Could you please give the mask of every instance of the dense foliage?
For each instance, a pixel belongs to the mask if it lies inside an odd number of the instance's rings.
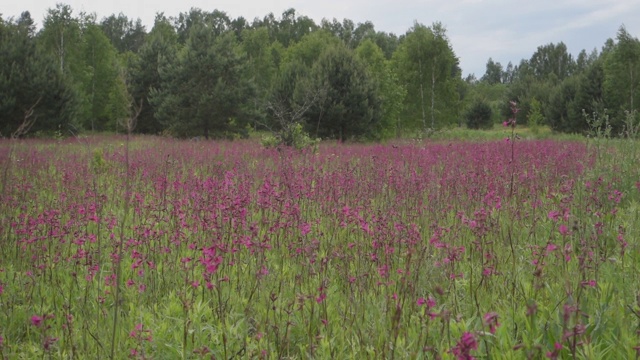
[[[436,21],[430,27],[416,22],[401,36],[376,30],[371,22],[355,24],[352,20],[323,19],[319,24],[289,8],[278,18],[272,14],[249,21],[241,17],[232,20],[223,10],[205,11],[195,8],[171,17],[158,13],[151,30],[121,13],[98,20],[94,14],[74,13],[69,5],[59,4],[48,11],[39,31],[27,11],[17,18],[0,19],[0,136],[76,134],[85,130],[123,132],[134,123],[133,132],[188,137],[242,137],[252,130],[278,132],[300,126],[312,137],[340,139],[382,139],[415,135],[424,131],[462,126],[471,108],[480,101],[491,106],[491,124],[501,123],[510,116],[510,101],[516,101],[523,110],[518,115],[517,124],[528,124],[534,101],[539,122],[561,132],[585,133],[590,128],[585,116],[608,118],[614,135],[625,134],[640,122],[638,94],[640,87],[640,42],[621,26],[615,39],[608,40],[601,51],[581,52],[575,59],[564,43],[540,45],[530,58],[505,67],[489,58],[485,73],[478,81],[473,74],[463,80],[459,62],[444,26]]]
[[[469,77],[466,81],[471,98],[487,96],[488,87],[495,99],[500,99],[499,104],[494,108],[506,119],[510,113],[509,101],[516,101],[523,110],[517,116],[518,124],[528,124],[532,113],[539,119],[544,119],[544,123],[535,125],[548,125],[555,131],[585,134],[590,130],[588,118],[607,118],[612,128],[612,135],[626,135],[630,125],[636,126],[640,122],[638,97],[640,62],[640,42],[621,26],[615,40],[609,39],[599,52],[596,48],[589,54],[584,50],[575,58],[569,53],[564,43],[539,46],[530,59],[525,59],[515,66],[510,63],[504,70],[501,64],[489,59],[484,76],[478,81],[473,77]],[[532,110],[534,103],[537,108]]]
[[[492,111],[491,106],[487,103],[483,101],[477,101],[468,109],[465,115],[467,127],[471,129],[490,128],[493,126],[492,119]]]

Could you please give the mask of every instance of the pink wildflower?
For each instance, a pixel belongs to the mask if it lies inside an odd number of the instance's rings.
[[[319,297],[316,298],[316,302],[318,303],[322,303],[326,298],[326,294],[325,293],[321,293],[319,296]]]
[[[300,229],[302,236],[304,236],[308,234],[311,230],[311,225],[309,223],[305,223],[301,225]]]
[[[451,350],[458,360],[472,360],[476,358],[470,354],[471,350],[476,350],[478,346],[477,341],[474,335],[470,332],[466,332],[462,334],[460,339],[457,343],[455,347]]]
[[[32,325],[38,327],[40,326],[43,320],[43,318],[42,317],[37,315],[33,315],[30,320]]]
[[[561,214],[560,213],[559,211],[553,210],[548,213],[548,218],[555,221],[559,219]]]
[[[561,224],[558,229],[560,233],[564,236],[570,235],[569,234],[569,232],[568,228],[565,224]]]
[[[422,306],[427,305],[425,306],[429,309],[432,308],[436,306],[436,304],[435,300],[431,297],[426,298],[420,297],[416,302],[416,303],[418,306]]]
[[[498,314],[494,312],[489,312],[484,315],[483,318],[484,323],[489,326],[489,330],[491,334],[495,334],[497,327],[501,325],[498,321],[498,317],[499,318]]]

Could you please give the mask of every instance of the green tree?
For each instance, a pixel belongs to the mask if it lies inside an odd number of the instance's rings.
[[[117,15],[113,14],[108,17],[103,18],[100,24],[100,28],[108,38],[120,54],[128,51],[136,53],[144,43],[146,34],[146,30],[140,19],[137,19],[135,23],[122,13]]]
[[[77,18],[73,17],[71,6],[58,3],[55,9],[48,9],[43,24],[43,28],[39,36],[44,50],[53,53],[57,56],[59,68],[66,76],[70,74],[75,76],[82,72],[82,63],[80,59],[80,55],[82,42],[82,36],[80,24]]]
[[[578,78],[579,83],[577,92],[575,98],[573,112],[577,114],[583,111],[590,115],[595,114],[605,115],[606,110],[604,100],[604,85],[605,81],[604,66],[604,59],[597,59],[586,68]],[[575,123],[579,126],[570,132],[582,132],[588,130],[588,125],[585,120]]]
[[[578,132],[588,125],[583,117],[582,111],[577,108],[576,103],[576,98],[579,87],[579,77],[569,77],[553,90],[549,99],[548,104],[545,110],[545,114],[552,129],[556,131],[573,133]]]
[[[284,64],[275,78],[266,103],[267,121],[264,126],[274,134],[272,138],[267,138],[267,142],[276,143],[270,145],[277,145],[282,144],[299,148],[314,144],[304,129],[304,120],[310,108],[323,100],[327,91],[323,88],[314,88],[310,81],[310,69],[300,61],[295,60]]]
[[[261,116],[274,79],[277,73],[276,57],[278,56],[277,49],[274,53],[274,47],[270,42],[268,31],[264,26],[256,29],[247,29],[243,30],[241,47],[246,57],[247,63],[247,68],[243,75],[256,86],[256,95],[254,99],[254,111]],[[262,116],[259,118],[254,119],[258,122],[263,122]]]
[[[0,136],[24,135],[30,132],[42,132],[65,131],[70,127],[74,127],[73,120],[73,115],[75,107],[75,94],[64,79],[54,58],[37,47],[33,22],[28,12],[24,12],[17,21],[0,21]],[[15,132],[23,124],[28,125],[19,134]]]
[[[371,39],[378,45],[385,55],[386,59],[390,60],[398,47],[400,43],[399,37],[392,33],[388,33],[380,31],[371,35]]]
[[[359,23],[353,32],[353,43],[356,48],[360,46],[366,40],[374,41],[376,34],[375,28],[373,23],[369,21],[364,22],[366,23]]]
[[[375,86],[368,73],[365,64],[356,57],[354,53],[342,44],[339,44],[326,49],[314,65],[311,74],[311,85],[313,89],[321,89],[326,95],[316,104],[309,109],[306,118],[307,130],[317,137],[338,139],[342,140],[367,137],[374,137],[381,118],[381,101]]]
[[[428,128],[434,129],[438,126],[455,123],[458,115],[457,108],[459,97],[457,91],[457,84],[461,81],[457,58],[450,46],[444,29],[438,22],[429,28],[417,23],[407,33],[394,55],[393,60],[395,69],[400,76],[401,83],[406,87],[408,94],[405,100],[405,105],[403,117],[409,121],[408,127],[416,129],[421,127],[424,131]]]
[[[119,76],[122,67],[118,59],[116,50],[97,24],[89,22],[83,30],[83,42],[82,55],[87,73],[82,89],[88,102],[89,113],[83,128],[93,130],[114,130],[118,120],[127,115],[127,104],[121,100],[128,97],[121,92],[127,90],[121,83],[123,78]]]
[[[352,48],[357,45],[354,41],[354,35],[356,29],[353,20],[345,19],[341,22],[335,18],[331,21],[324,19],[321,22],[321,28],[324,30],[329,32],[342,41],[348,48]]]
[[[544,117],[541,103],[534,97],[531,101],[531,106],[530,110],[528,114],[528,121],[527,123],[533,133],[538,133],[540,125],[544,125],[545,118]]]
[[[503,79],[503,83],[507,84],[511,84],[513,82],[514,78],[515,67],[511,61],[510,61],[504,70],[502,78]]]
[[[91,81],[91,72],[87,67],[83,54],[84,45],[81,20],[73,16],[73,11],[69,5],[57,4],[55,9],[48,9],[43,23],[43,27],[37,37],[42,52],[54,54],[58,66],[66,82],[71,85],[72,90],[75,94],[75,109],[73,113],[76,118],[73,123],[80,126],[79,130],[89,122],[92,115],[91,104],[85,85]]]
[[[576,60],[576,67],[575,69],[576,73],[582,73],[585,71],[599,59],[599,55],[595,47],[592,52],[588,54],[584,49],[580,52]]]
[[[460,95],[462,108],[468,109],[479,101],[481,102],[485,102],[491,107],[492,113],[491,124],[504,122],[504,119],[501,114],[502,105],[506,94],[508,90],[509,85],[505,84],[497,84],[491,85],[486,82],[482,82],[478,81],[474,82],[473,79],[468,79],[461,83]],[[461,117],[461,121],[465,118],[464,117]]]
[[[614,130],[620,130],[626,111],[632,112],[640,109],[638,98],[640,91],[640,41],[629,34],[623,25],[619,30],[616,38],[617,42],[611,52],[606,57],[604,68],[605,70],[604,97],[607,108],[611,111],[613,116],[612,123]]]
[[[503,83],[503,76],[504,72],[502,66],[499,62],[494,62],[490,57],[486,65],[486,72],[480,80],[487,83],[491,85]]]
[[[406,95],[406,90],[400,84],[399,80],[392,67],[390,62],[386,60],[382,51],[370,38],[363,41],[356,50],[356,54],[367,66],[370,77],[374,83],[378,91],[381,103],[381,118],[376,128],[375,132],[379,138],[390,138],[396,133],[403,102]]]
[[[492,110],[490,105],[486,102],[481,100],[477,100],[472,106],[470,106],[465,115],[467,127],[471,129],[487,129],[493,127],[492,116]]]
[[[129,92],[136,103],[141,103],[142,107],[137,120],[136,132],[154,134],[160,133],[165,128],[156,115],[154,106],[149,100],[151,91],[160,89],[162,84],[160,69],[163,64],[167,66],[175,63],[177,55],[177,35],[169,20],[160,12],[156,17],[153,28],[147,37],[137,56],[131,60],[129,75]]]
[[[174,19],[174,26],[177,30],[178,40],[180,44],[184,44],[189,39],[192,27],[201,26],[205,26],[216,36],[223,34],[231,29],[231,20],[225,12],[217,10],[211,12],[207,12],[197,8],[191,8],[188,13],[180,13],[177,18]]]
[[[274,39],[283,44],[283,46],[288,47],[292,44],[299,42],[303,37],[315,31],[318,27],[312,19],[305,16],[296,16],[296,9],[291,8],[283,12],[280,20],[275,27],[276,31],[274,31]]]
[[[159,89],[152,89],[150,99],[155,108],[155,114],[162,124],[174,134],[180,136],[229,137],[243,134],[250,119],[251,100],[254,95],[254,89],[242,74],[246,70],[245,61],[240,55],[235,35],[231,32],[217,36],[210,26],[198,25],[192,28],[186,44],[175,63],[168,63],[160,69],[161,85]]]
[[[561,81],[572,75],[576,66],[571,54],[568,51],[566,45],[562,42],[561,42],[557,44],[551,43],[547,45],[538,47],[536,52],[532,56],[529,63],[533,71],[534,76],[539,80],[549,80],[550,75]]]
[[[289,62],[300,61],[310,69],[320,56],[327,48],[335,46],[340,43],[340,39],[325,30],[319,30],[303,37],[300,41],[287,48],[284,58],[284,62]]]

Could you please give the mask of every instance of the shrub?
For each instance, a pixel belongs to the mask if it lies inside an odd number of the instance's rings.
[[[299,150],[306,148],[315,148],[320,140],[311,138],[303,129],[302,125],[299,123],[290,123],[274,135],[268,135],[262,138],[261,144],[265,147],[276,147],[280,145],[293,147]]]
[[[465,115],[466,123],[468,128],[473,129],[478,129],[482,128],[484,129],[492,127],[492,110],[489,104],[484,101],[479,100],[474,103],[467,111]]]

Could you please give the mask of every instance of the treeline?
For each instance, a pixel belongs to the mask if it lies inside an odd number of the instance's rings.
[[[18,18],[0,18],[0,136],[32,134],[75,133],[83,131],[126,131],[187,137],[242,137],[252,129],[274,131],[286,142],[288,132],[301,128],[312,137],[339,139],[381,139],[467,123],[474,128],[478,121],[472,110],[484,106],[484,117],[495,123],[507,115],[509,100],[518,101],[523,110],[518,114],[520,123],[526,123],[533,113],[558,131],[581,131],[587,126],[581,111],[604,113],[608,108],[613,122],[633,109],[639,62],[638,41],[621,29],[616,41],[610,40],[602,51],[572,59],[563,44],[540,47],[531,59],[506,68],[490,60],[485,74],[479,81],[472,76],[465,79],[444,27],[438,23],[427,26],[416,23],[402,36],[376,30],[371,22],[355,24],[350,20],[323,20],[318,24],[290,9],[277,18],[272,14],[249,21],[241,17],[233,19],[223,12],[194,9],[171,18],[159,13],[150,31],[121,13],[98,20],[94,14],[74,14],[70,6],[61,4],[48,11],[39,32],[27,11]]]
[[[124,131],[128,120],[135,116],[135,132],[178,136],[231,137],[244,136],[251,129],[282,132],[299,123],[312,137],[342,139],[381,139],[428,127],[433,128],[456,122],[461,97],[458,90],[463,83],[457,59],[442,26],[416,24],[403,36],[377,31],[370,22],[355,25],[352,21],[323,20],[320,25],[290,9],[277,18],[271,15],[249,22],[243,18],[231,19],[224,12],[193,9],[174,18],[158,14],[150,31],[122,14],[109,16],[98,22],[94,15],[81,13],[75,17],[70,6],[61,4],[47,12],[42,28],[37,33],[29,13],[25,12],[17,19],[4,19],[0,25],[2,79],[0,105],[1,133],[7,137],[24,122],[27,113],[34,121],[31,133],[59,131]]]
[[[625,27],[621,25],[615,39],[608,39],[600,50],[594,48],[590,53],[583,49],[575,59],[567,50],[565,43],[551,44],[538,47],[530,59],[523,59],[517,66],[510,63],[505,67],[489,58],[486,66],[486,72],[480,79],[470,76],[465,79],[475,103],[486,104],[490,106],[494,114],[493,122],[512,116],[509,101],[517,102],[521,110],[517,115],[518,124],[540,125],[544,124],[559,132],[586,133],[590,131],[590,126],[600,126],[604,131],[608,122],[612,136],[637,136],[640,119],[638,111],[640,104],[638,97],[640,89],[640,41],[627,32]]]

